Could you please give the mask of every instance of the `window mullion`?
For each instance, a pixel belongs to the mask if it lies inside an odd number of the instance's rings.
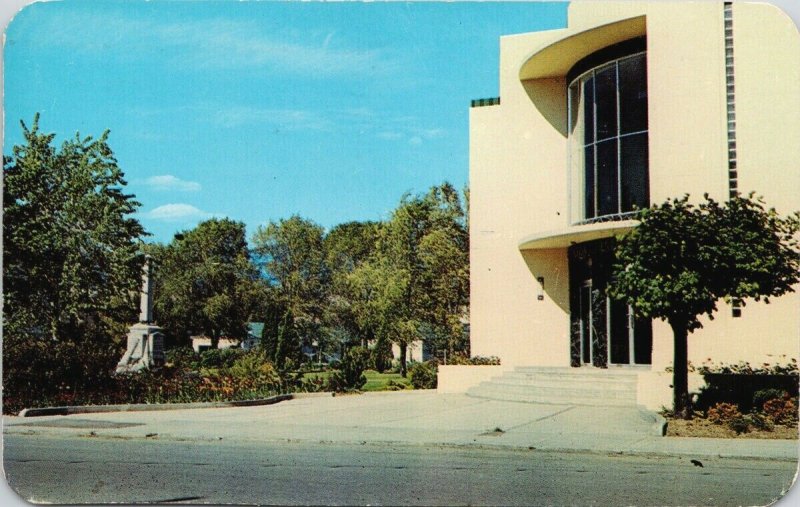
[[[622,192],[622,174],[621,170],[622,164],[621,135],[621,118],[620,97],[619,74],[619,59],[615,64],[615,90],[617,127],[616,131],[617,153],[617,185],[618,213],[622,213],[623,209]]]
[[[598,193],[598,173],[597,169],[598,159],[597,146],[598,142],[597,123],[597,107],[596,88],[597,83],[596,70],[592,70],[592,96],[593,118],[593,190],[593,218],[599,216],[599,209],[598,202],[599,198]]]

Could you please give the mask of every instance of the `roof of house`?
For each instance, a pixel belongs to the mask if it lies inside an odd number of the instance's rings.
[[[248,329],[250,334],[258,338],[260,338],[262,335],[264,324],[263,322],[249,322],[248,325]]]

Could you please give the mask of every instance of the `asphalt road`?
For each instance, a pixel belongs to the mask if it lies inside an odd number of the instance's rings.
[[[495,504],[510,505],[767,505],[779,497],[795,475],[796,462],[767,460],[703,459],[703,467],[693,465],[688,457],[633,456],[438,446],[396,446],[375,443],[362,445],[300,442],[208,442],[144,439],[6,434],[3,464],[8,482],[26,501],[55,503],[223,503],[301,505],[467,505]]]

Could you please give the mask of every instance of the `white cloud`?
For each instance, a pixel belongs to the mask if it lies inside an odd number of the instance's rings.
[[[420,137],[427,139],[431,139],[443,137],[445,133],[445,130],[440,128],[435,128],[431,129],[417,129],[416,132]]]
[[[381,139],[393,141],[394,140],[401,140],[405,135],[399,132],[389,131],[385,131],[377,133],[377,137]]]
[[[144,214],[145,218],[167,222],[178,222],[211,218],[214,214],[201,210],[194,206],[183,203],[172,203],[159,206]]]
[[[335,124],[319,113],[305,110],[281,109],[268,109],[245,106],[232,106],[218,109],[211,116],[212,121],[217,125],[224,128],[233,128],[248,124],[266,123],[283,130],[331,130]]]
[[[77,12],[41,20],[39,29],[43,35],[37,42],[45,47],[62,46],[91,53],[123,49],[128,58],[150,57],[156,51],[167,65],[188,68],[259,68],[270,67],[280,71],[298,73],[311,78],[357,74],[377,74],[395,70],[398,66],[387,57],[385,49],[346,47],[346,42],[337,43],[333,33],[295,33],[278,27],[252,21],[234,21],[218,18],[191,21],[171,22],[142,18],[136,19],[117,14]]]
[[[408,143],[415,146],[421,145],[425,141],[446,137],[447,131],[441,128],[425,128],[419,126],[419,119],[412,117],[389,117],[385,118],[377,118],[373,119],[373,125],[380,126],[384,127],[375,134],[379,139],[390,141],[396,141],[407,140]]]
[[[145,180],[145,183],[153,189],[160,191],[172,191],[197,192],[201,190],[201,186],[198,182],[183,180],[172,175],[156,175]]]

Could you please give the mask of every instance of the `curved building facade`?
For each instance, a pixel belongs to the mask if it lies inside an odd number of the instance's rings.
[[[505,367],[529,365],[621,369],[639,372],[643,405],[668,404],[673,333],[665,322],[636,319],[628,307],[603,296],[613,260],[613,239],[635,227],[635,209],[689,193],[695,200],[707,193],[721,202],[737,192],[754,191],[784,215],[800,208],[800,64],[800,37],[791,19],[768,4],[580,2],[570,4],[567,29],[501,37],[500,47],[500,98],[474,102],[470,112],[471,354],[499,356]],[[800,356],[800,297],[797,291],[766,304],[750,302],[742,309],[719,302],[717,315],[689,336],[689,353],[692,364],[787,363]]]

